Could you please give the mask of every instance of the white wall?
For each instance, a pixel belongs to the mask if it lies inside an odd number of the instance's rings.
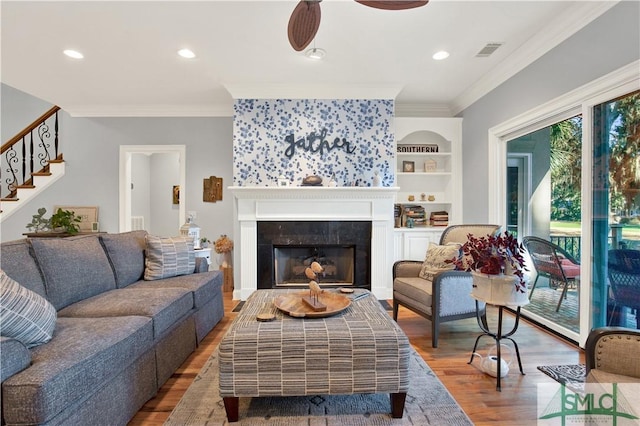
[[[465,208],[463,221],[467,223],[487,223],[488,217],[488,171],[486,167],[488,136],[488,130],[493,127],[634,61],[640,59],[640,2],[623,1],[526,68],[463,111],[463,204]]]
[[[131,216],[141,216],[144,218],[145,230],[150,223],[150,215],[151,211],[150,206],[150,156],[139,153],[135,153],[131,155],[131,179],[132,183],[131,198]]]
[[[179,220],[179,204],[173,204],[173,186],[178,185],[180,181],[179,174],[179,153],[156,153],[151,156],[150,179],[150,226],[146,228],[154,235],[169,236],[179,235],[179,227],[183,225]]]

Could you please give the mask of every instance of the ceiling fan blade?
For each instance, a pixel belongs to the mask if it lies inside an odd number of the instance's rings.
[[[300,51],[309,45],[317,33],[320,23],[321,14],[320,5],[318,0],[312,1],[307,1],[303,0],[298,3],[290,18],[288,26],[288,37],[291,44],[295,51]]]
[[[415,8],[423,6],[427,4],[429,0],[421,1],[404,1],[400,0],[396,1],[392,0],[355,0],[359,3],[371,7],[379,9],[388,10],[402,10]]]

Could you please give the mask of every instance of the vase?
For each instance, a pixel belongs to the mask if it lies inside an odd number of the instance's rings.
[[[521,292],[517,289],[516,284],[519,280],[518,276],[501,274],[502,275],[490,275],[472,271],[473,280],[472,297],[478,300],[483,301],[489,304],[515,307],[518,306],[523,306],[529,303],[527,292]]]
[[[225,252],[223,253],[219,253],[218,256],[218,264],[220,268],[220,269],[227,268],[231,268],[232,266],[232,259],[231,252]]]

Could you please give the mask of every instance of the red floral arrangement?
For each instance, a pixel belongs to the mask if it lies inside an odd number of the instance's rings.
[[[513,235],[506,231],[501,235],[493,236],[474,237],[471,233],[467,237],[468,241],[461,247],[462,256],[446,261],[449,263],[453,263],[457,269],[469,272],[474,271],[490,275],[498,275],[506,272],[520,278],[516,283],[517,290],[523,293],[526,292],[526,284],[524,279],[525,263],[523,253],[525,253],[525,248]]]

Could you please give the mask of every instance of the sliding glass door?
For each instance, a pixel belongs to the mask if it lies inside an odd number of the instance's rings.
[[[535,236],[556,244],[576,259],[580,259],[581,225],[581,139],[582,121],[580,116],[571,117],[509,141],[507,145],[507,218],[509,231],[517,234],[520,240],[526,236]],[[538,274],[533,264],[529,262],[530,278],[529,293],[530,303],[521,310],[524,315],[562,334],[575,338],[579,332],[579,278],[570,280],[564,293],[565,282]],[[535,291],[530,291],[535,280]]]
[[[592,249],[593,253],[592,276],[591,319],[593,326],[616,325],[640,329],[639,311],[640,307],[640,91],[625,96],[595,105],[593,109],[593,217],[592,221],[593,235]]]

